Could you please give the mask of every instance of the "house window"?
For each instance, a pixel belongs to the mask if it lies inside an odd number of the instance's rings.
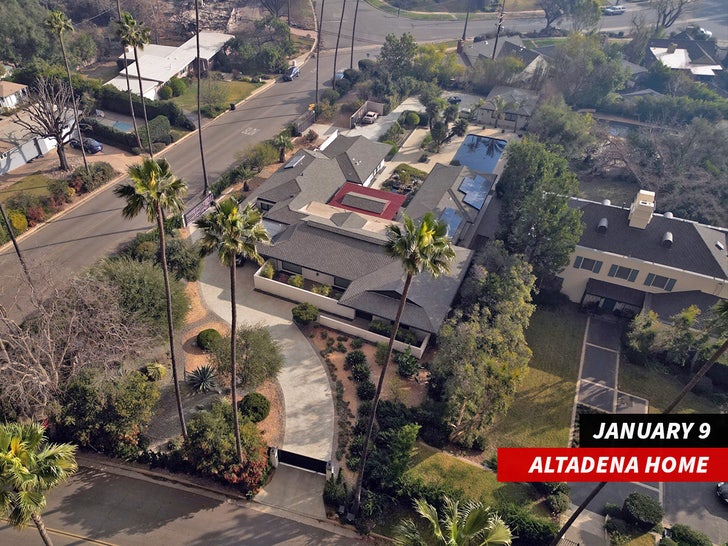
[[[259,200],[258,203],[258,208],[262,211],[269,211],[273,207],[273,203],[266,201]]]
[[[505,120],[508,121],[515,121],[517,116],[515,113],[506,113],[505,116]]]
[[[644,283],[645,286],[650,286],[663,289],[667,291],[672,291],[676,283],[676,279],[670,278],[663,276],[649,273]]]
[[[295,274],[302,274],[302,266],[288,262],[284,261],[282,263],[282,269]]]
[[[584,269],[595,273],[599,273],[603,263],[602,261],[585,258],[577,256],[574,263],[574,268],[580,269]]]
[[[608,276],[613,277],[619,278],[630,282],[634,282],[639,272],[638,270],[616,265],[617,264],[613,264],[610,268]]]
[[[351,281],[340,277],[339,277],[334,276],[334,286],[341,288],[348,288],[348,285],[349,287]]]

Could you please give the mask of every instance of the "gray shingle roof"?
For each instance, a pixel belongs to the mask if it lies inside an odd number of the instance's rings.
[[[571,199],[570,206],[577,207],[583,211],[582,221],[585,227],[579,246],[612,253],[722,279],[728,279],[728,261],[725,251],[716,247],[716,241],[720,241],[724,248],[728,248],[726,232],[709,226],[656,214],[644,230],[629,227],[628,216],[629,210],[625,208],[575,199]],[[661,245],[663,235],[669,231],[673,236],[672,248],[666,248]],[[596,228],[601,218],[607,218],[608,228],[605,234],[597,233]]]
[[[541,56],[537,51],[530,50],[521,45],[506,40],[497,55],[498,60],[510,56],[520,60],[526,67]]]
[[[497,97],[502,97],[509,105],[518,105],[518,109],[514,110],[511,106],[506,107],[506,113],[512,113],[524,116],[531,116],[536,107],[539,97],[538,93],[530,90],[506,86],[496,86],[489,93],[486,102],[482,108],[486,110],[493,109],[488,101],[492,101]]]
[[[340,135],[327,147],[322,151],[326,156],[337,161],[347,181],[363,184],[386,156],[390,149],[390,145],[372,141],[362,136],[348,137]]]

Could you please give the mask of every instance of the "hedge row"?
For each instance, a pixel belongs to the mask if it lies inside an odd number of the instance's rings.
[[[183,111],[176,103],[165,101],[148,100],[145,100],[148,119],[152,119],[158,116],[165,116],[169,121],[171,125],[187,130],[195,130],[196,127],[193,122],[186,117]],[[109,85],[105,85],[102,89],[101,95],[99,101],[103,109],[126,115],[129,115],[129,97],[128,93]],[[132,99],[135,115],[139,118],[143,119],[143,111],[141,101],[137,94],[132,94]]]

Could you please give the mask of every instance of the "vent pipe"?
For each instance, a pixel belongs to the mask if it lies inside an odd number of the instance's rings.
[[[602,205],[606,206],[610,206],[611,205],[611,201],[609,199],[605,199],[602,201]]]
[[[608,219],[605,217],[599,220],[596,230],[596,231],[601,234],[605,234],[607,232],[608,226]]]
[[[664,233],[664,234],[661,241],[661,246],[668,249],[672,247],[673,243],[673,234],[668,231]]]
[[[668,211],[664,213],[664,217],[668,219],[672,219],[674,217],[672,212]]]

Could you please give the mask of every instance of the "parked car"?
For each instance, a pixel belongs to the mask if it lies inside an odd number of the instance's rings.
[[[461,103],[462,100],[461,97],[457,96],[458,95],[454,95],[447,98],[448,103],[453,104],[457,104]]]
[[[289,67],[286,71],[283,76],[283,80],[286,81],[292,81],[294,77],[299,77],[300,75],[300,68],[294,65]]]
[[[103,145],[99,142],[92,138],[88,138],[83,138],[83,147],[85,152],[90,154],[94,154],[103,151]],[[76,138],[71,138],[69,142],[70,146],[76,149],[81,149],[81,142]]]
[[[728,482],[718,482],[716,489],[716,493],[719,499],[728,504]]]
[[[368,111],[363,117],[361,121],[362,124],[373,124],[378,117],[378,113],[372,111]]]
[[[625,13],[626,11],[625,7],[617,5],[618,6],[608,6],[604,8],[603,9],[603,14],[606,15],[619,15]]]
[[[695,35],[696,39],[698,39],[707,40],[711,38],[713,34],[712,31],[706,29],[702,27],[700,27],[696,30]]]
[[[239,267],[244,266],[246,262],[246,259],[244,255],[240,254],[236,254],[235,261],[236,266]]]

